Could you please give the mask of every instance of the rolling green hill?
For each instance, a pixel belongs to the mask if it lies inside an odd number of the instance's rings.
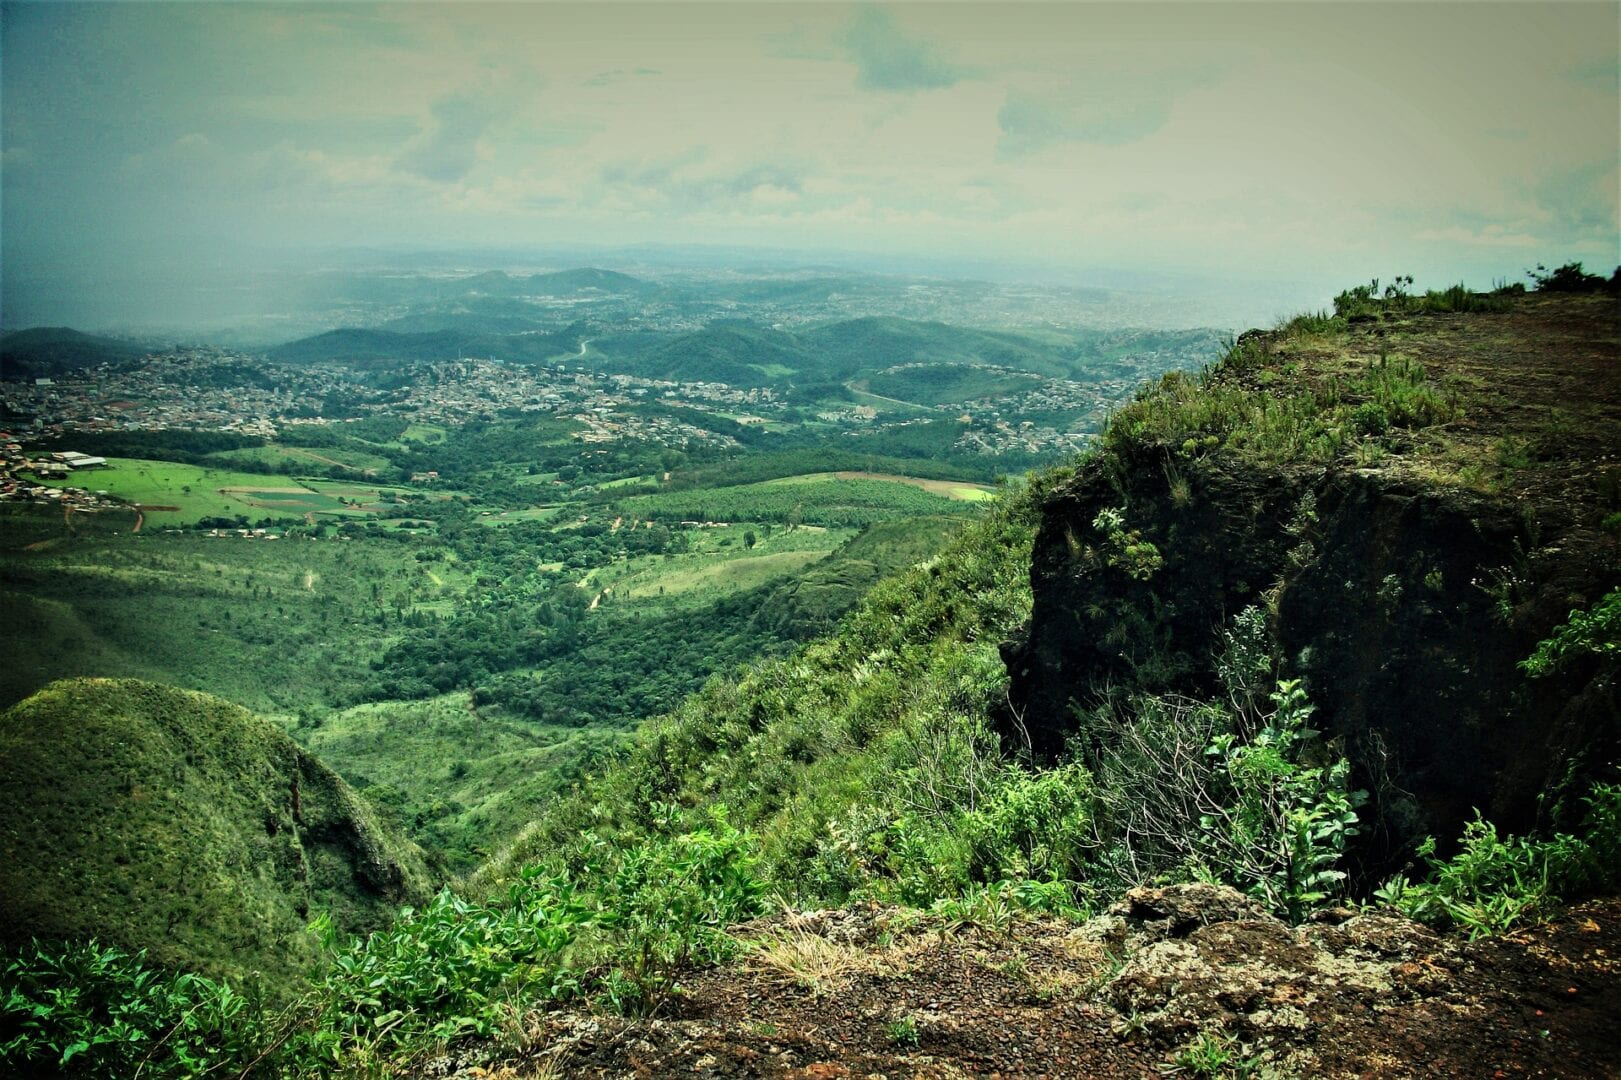
[[[494,297],[481,296],[472,301],[458,300],[452,308],[408,316],[384,329],[339,329],[280,345],[270,351],[271,358],[292,363],[335,361],[365,365],[384,360],[443,360],[463,356],[489,356],[510,362],[540,362],[577,353],[583,340],[590,337],[591,365],[606,371],[680,381],[718,381],[741,387],[817,383],[854,378],[864,373],[908,363],[992,365],[1054,377],[1069,375],[1076,366],[1076,347],[1069,339],[976,329],[890,317],[860,318],[793,333],[737,319],[715,320],[699,330],[676,333],[637,332],[595,336],[584,323],[540,334],[518,306]]]
[[[323,910],[344,930],[361,931],[387,923],[399,906],[424,899],[431,879],[420,851],[384,827],[349,786],[272,724],[220,698],[132,680],[79,679],[56,683],[0,714],[0,797],[9,809],[0,825],[0,942],[10,948],[40,938],[95,937],[133,949],[145,948],[158,962],[216,973],[258,969],[282,981],[308,967],[315,949],[305,924]]]
[[[552,334],[530,333],[513,334],[469,333],[462,329],[446,329],[408,333],[383,330],[349,328],[335,330],[284,344],[268,350],[272,360],[295,364],[342,362],[364,367],[383,362],[413,361],[424,362],[451,360],[460,357],[488,357],[512,363],[536,363],[578,351],[580,339],[572,329]]]
[[[637,362],[638,373],[648,377],[687,381],[716,381],[742,386],[765,386],[783,381],[785,374],[797,372],[813,364],[815,360],[793,336],[783,332],[742,322],[725,321],[714,323],[702,330],[683,335],[658,347]]]
[[[1052,376],[1067,375],[1072,365],[1053,345],[1015,333],[979,330],[933,322],[924,322],[891,317],[869,317],[830,324],[799,335],[804,345],[818,354],[822,375],[850,377],[863,369],[885,368],[911,362],[992,364]]]
[[[149,350],[140,344],[86,334],[66,327],[37,327],[0,335],[0,379],[19,379],[45,376],[75,369],[136,359]]]

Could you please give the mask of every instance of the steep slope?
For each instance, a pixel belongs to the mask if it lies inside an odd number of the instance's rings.
[[[399,905],[422,899],[430,880],[419,851],[383,828],[350,787],[273,725],[219,698],[133,680],[80,679],[55,683],[0,715],[0,798],[8,809],[0,826],[0,946],[14,947],[32,938],[92,938],[149,950],[155,961],[213,972],[264,971],[274,982],[307,968],[314,951],[305,923],[324,910],[341,930],[360,931],[386,923]]]
[[[1621,580],[1615,536],[1621,492],[1621,306],[1613,297],[1536,295],[1495,299],[1486,312],[1432,312],[1398,304],[1352,319],[1305,318],[1273,333],[1249,333],[1206,382],[1171,375],[1114,418],[1103,449],[1047,502],[1033,556],[1034,609],[1029,630],[1005,651],[1014,683],[1003,731],[1045,756],[1110,741],[1110,723],[1077,719],[1127,692],[1219,697],[1218,658],[1234,616],[1251,605],[1263,611],[1281,674],[1304,678],[1321,725],[1346,744],[1379,826],[1362,838],[1368,875],[1387,873],[1424,834],[1453,838],[1476,806],[1510,830],[1559,824],[1586,780],[1621,756],[1621,692],[1615,660],[1585,656],[1548,678],[1532,679],[1516,665],[1573,609],[1588,607]]]

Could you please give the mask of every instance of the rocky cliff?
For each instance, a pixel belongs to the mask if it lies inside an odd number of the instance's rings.
[[[1395,307],[1355,320],[1305,318],[1273,332],[1245,334],[1218,368],[1200,378],[1172,375],[1115,417],[1103,444],[1046,503],[1032,561],[1033,614],[1025,632],[1003,648],[1014,685],[1003,734],[1049,759],[1076,739],[1108,739],[1107,731],[1079,720],[1102,701],[1129,692],[1216,697],[1223,634],[1246,607],[1263,611],[1278,675],[1304,678],[1321,726],[1340,740],[1374,801],[1361,852],[1365,876],[1388,872],[1424,834],[1453,838],[1476,807],[1511,830],[1555,823],[1584,781],[1621,759],[1621,695],[1615,658],[1580,657],[1547,677],[1531,679],[1518,665],[1573,610],[1587,607],[1621,582],[1621,303],[1608,296],[1531,296],[1496,300],[1489,311],[1436,313]]]

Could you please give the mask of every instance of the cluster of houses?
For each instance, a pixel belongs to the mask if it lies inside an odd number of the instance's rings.
[[[87,511],[105,508],[118,504],[101,493],[72,488],[65,489],[23,479],[25,475],[32,475],[36,481],[59,480],[76,471],[106,467],[107,459],[74,451],[26,455],[21,444],[11,432],[0,430],[0,500],[15,501],[49,502]]]

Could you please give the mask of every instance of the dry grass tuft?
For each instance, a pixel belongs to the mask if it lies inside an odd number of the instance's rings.
[[[841,943],[802,929],[782,927],[773,930],[763,937],[744,942],[748,952],[747,963],[758,971],[818,994],[825,994],[844,985],[856,974],[881,971],[886,967],[883,954],[868,951],[858,946]]]

